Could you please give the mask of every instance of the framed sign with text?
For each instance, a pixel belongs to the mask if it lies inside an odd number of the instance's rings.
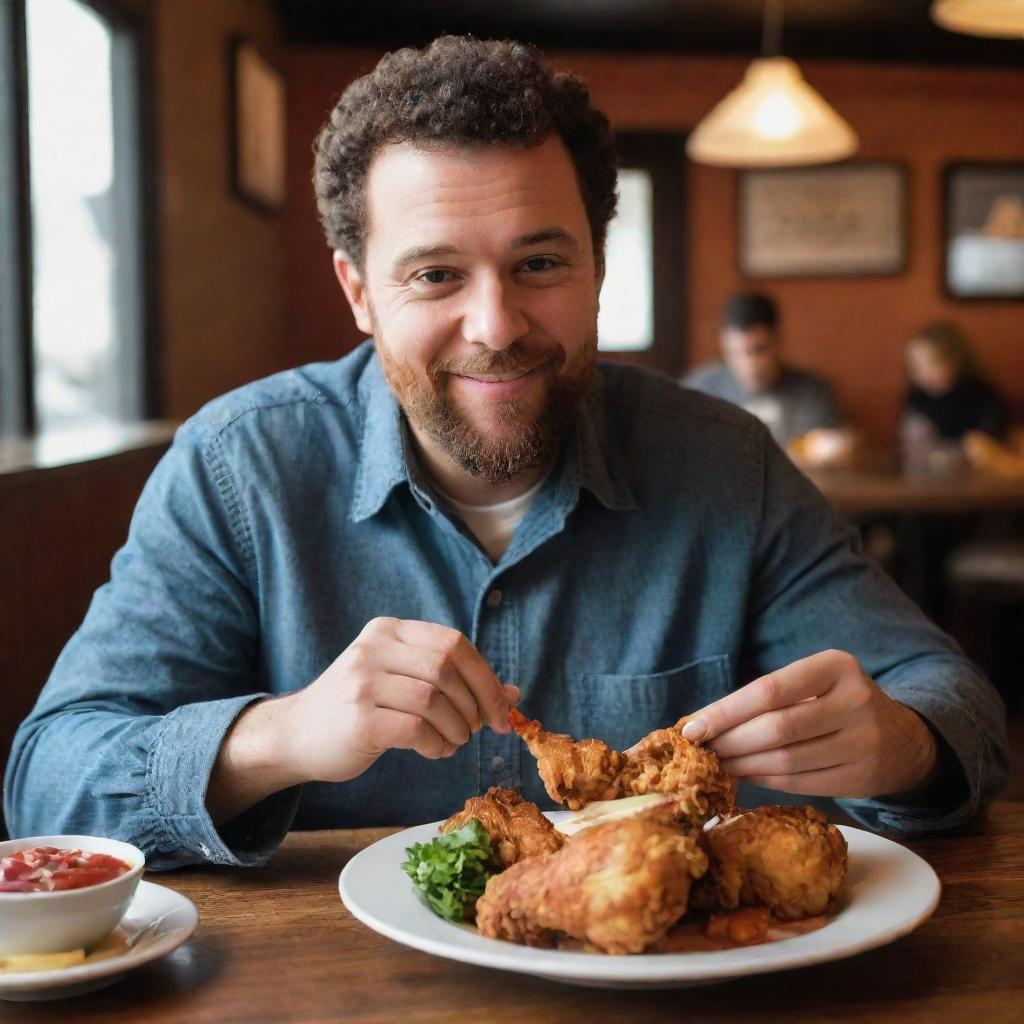
[[[853,163],[822,167],[745,171],[739,176],[738,255],[741,272],[751,278],[892,275],[904,272],[907,246],[906,171],[902,164],[887,163]]]

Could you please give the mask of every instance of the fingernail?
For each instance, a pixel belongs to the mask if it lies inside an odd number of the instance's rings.
[[[516,684],[503,684],[505,694],[510,703],[514,705],[519,703],[521,696],[521,690]]]
[[[687,722],[683,727],[681,731],[683,737],[693,742],[699,742],[708,734],[709,728],[707,721],[702,718],[696,718]]]

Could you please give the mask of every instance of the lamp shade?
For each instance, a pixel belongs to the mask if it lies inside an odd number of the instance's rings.
[[[977,36],[1013,38],[1024,38],[1024,0],[934,0],[931,9],[932,20],[945,29]]]
[[[784,57],[759,58],[750,64],[740,85],[725,96],[690,135],[687,144],[688,155],[697,162],[730,167],[762,167],[804,165],[837,161],[853,154],[859,145],[855,132],[803,78],[796,63]]]

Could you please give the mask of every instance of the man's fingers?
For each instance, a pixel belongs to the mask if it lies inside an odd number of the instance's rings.
[[[455,708],[444,693],[430,683],[418,678],[396,675],[388,675],[378,682],[375,703],[378,708],[401,712],[422,719],[453,748],[458,748],[470,739],[471,731],[463,717]]]
[[[849,713],[830,693],[820,697],[811,698],[758,716],[722,733],[709,743],[710,748],[723,760],[781,748],[836,731],[844,725]]]
[[[856,751],[844,749],[850,744],[849,738],[838,732],[778,748],[722,759],[721,766],[732,777],[793,775],[816,770],[835,767],[856,760]]]
[[[825,651],[800,660],[759,678],[695,713],[682,729],[683,736],[695,742],[713,739],[730,729],[765,713],[826,693],[842,675],[859,666],[853,656],[840,651]]]
[[[433,685],[444,694],[458,711],[470,729],[476,732],[481,726],[478,705],[468,686],[453,663],[444,653],[430,648],[399,642],[389,646],[381,657],[380,664],[385,671],[391,674],[419,679]]]
[[[434,759],[450,756],[458,747],[450,743],[427,722],[421,718],[409,713],[387,708],[376,708],[372,728],[374,745],[379,749],[413,749],[423,757]]]
[[[492,729],[500,733],[510,732],[507,719],[510,703],[496,675],[483,657],[462,633],[449,627],[413,620],[397,620],[396,635],[400,640],[414,646],[426,647],[443,655],[449,659],[472,695],[476,704]]]

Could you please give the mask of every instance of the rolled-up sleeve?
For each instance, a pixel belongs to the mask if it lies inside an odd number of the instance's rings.
[[[141,847],[154,870],[192,863],[257,864],[266,860],[286,833],[297,807],[298,789],[273,795],[218,832],[204,806],[209,776],[226,731],[246,706],[268,695],[259,691],[257,670],[258,630],[256,571],[245,516],[216,433],[195,423],[185,425],[145,486],[132,520],[127,542],[113,559],[110,581],[96,592],[83,624],[65,647],[31,714],[17,731],[4,781],[5,818],[13,836],[62,833],[97,834],[120,838]]]
[[[980,670],[964,656],[955,642],[930,622],[874,561],[861,554],[858,536],[832,509],[810,481],[766,438],[763,502],[746,645],[749,672],[761,675],[816,652],[834,648],[854,654],[866,671],[890,696],[916,711],[934,731],[945,761],[938,786],[931,787],[919,805],[884,800],[839,800],[846,812],[871,827],[909,834],[956,826],[976,814],[1000,793],[1007,779],[1008,753],[1005,712],[999,696]]]

